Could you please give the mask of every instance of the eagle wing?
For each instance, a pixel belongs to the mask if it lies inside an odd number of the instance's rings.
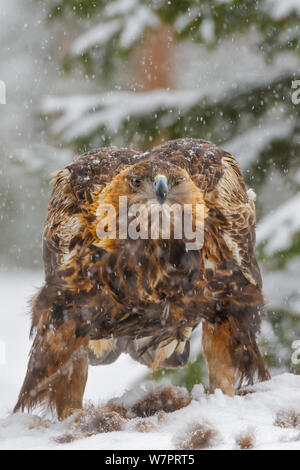
[[[222,160],[223,171],[223,175],[216,187],[215,193],[212,198],[225,218],[225,222],[222,227],[223,231],[223,238],[235,261],[240,268],[242,273],[250,283],[261,288],[262,282],[260,271],[255,257],[256,227],[256,223],[255,206],[253,200],[249,198],[245,184],[242,177],[241,171],[234,157],[226,152]]]
[[[43,258],[47,283],[58,271],[64,268],[79,249],[85,249],[94,242],[93,232],[89,230],[89,217],[92,217],[91,208],[95,195],[109,184],[115,174],[126,166],[136,162],[138,158],[143,158],[137,151],[111,147],[93,150],[79,157],[67,167],[57,170],[53,175],[52,181],[54,185],[48,208],[48,212],[43,233]],[[118,342],[114,340],[89,341],[89,360],[93,364],[112,362],[122,353]],[[40,309],[33,309],[32,327],[31,332],[39,324]],[[61,278],[61,288],[65,278]]]
[[[234,261],[236,268],[240,270],[244,276],[251,284],[260,288],[262,284],[260,272],[254,253],[255,247],[255,237],[256,220],[254,203],[249,198],[239,165],[232,155],[209,142],[198,139],[179,139],[162,145],[154,149],[154,154],[186,169],[195,183],[203,193],[205,202],[209,210],[206,222],[207,229],[211,230],[210,235],[215,234],[227,249],[230,257]]]
[[[93,235],[89,230],[87,222],[91,213],[90,208],[95,193],[104,188],[112,179],[115,173],[125,166],[133,163],[139,154],[133,150],[121,149],[113,147],[90,151],[77,158],[72,164],[55,172],[52,180],[54,184],[53,191],[49,202],[47,218],[43,234],[43,255],[46,277],[53,275],[59,266],[67,262],[76,248],[87,246],[93,242]]]
[[[215,301],[215,321],[221,322],[229,318],[232,341],[230,348],[231,360],[239,372],[240,386],[246,377],[251,384],[256,370],[261,381],[269,377],[262,358],[257,346],[255,336],[259,329],[262,314],[264,310],[264,298],[262,292],[262,282],[259,268],[255,256],[255,209],[253,201],[249,198],[239,165],[232,155],[218,148],[212,143],[194,139],[179,139],[156,148],[155,151],[160,158],[165,158],[186,169],[195,183],[202,192],[208,211],[204,229],[204,257],[203,261],[206,295]]]

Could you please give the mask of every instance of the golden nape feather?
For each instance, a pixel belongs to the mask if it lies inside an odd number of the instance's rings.
[[[73,163],[53,174],[54,188],[50,199],[43,237],[43,252],[46,281],[32,301],[32,332],[35,336],[25,379],[15,410],[30,409],[37,405],[49,405],[62,420],[81,406],[87,377],[88,362],[94,365],[112,363],[123,351],[154,370],[163,367],[183,367],[189,360],[189,342],[193,329],[203,320],[203,347],[209,370],[211,391],[218,388],[233,396],[235,381],[252,383],[256,374],[261,381],[269,377],[256,343],[264,308],[260,271],[255,258],[255,207],[248,195],[239,166],[232,156],[209,142],[196,139],[181,139],[168,142],[146,153],[113,147],[95,150],[78,157]],[[162,213],[173,204],[179,211],[170,217],[170,229],[167,238],[159,227],[156,237],[149,236],[159,221],[140,209],[138,222],[133,218],[134,207],[155,208]],[[188,237],[181,225],[185,219],[178,216],[190,207],[191,227],[201,240],[201,245],[187,250]],[[130,234],[130,222],[135,223],[135,237]],[[196,218],[200,212],[202,224],[198,227]],[[176,232],[181,226],[181,236]]]

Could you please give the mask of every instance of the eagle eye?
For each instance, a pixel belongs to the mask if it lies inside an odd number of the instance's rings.
[[[142,182],[142,177],[140,176],[134,175],[130,177],[130,185],[132,188],[136,188],[140,187],[140,186]]]
[[[178,185],[186,179],[184,177],[179,175],[180,176],[175,176],[174,181],[174,186]]]

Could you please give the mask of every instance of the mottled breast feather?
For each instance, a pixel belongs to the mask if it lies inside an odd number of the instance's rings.
[[[119,338],[111,342],[111,355],[107,343],[101,346],[93,344],[93,362],[108,361],[126,349],[132,356],[144,363],[155,366],[184,364],[188,357],[187,341],[191,331],[203,318],[212,322],[221,322],[232,316],[254,331],[259,321],[264,302],[261,290],[261,277],[254,253],[255,243],[255,211],[253,201],[249,200],[239,166],[233,157],[213,144],[199,139],[178,139],[159,146],[146,153],[113,147],[94,150],[76,158],[74,162],[53,174],[54,185],[43,235],[46,284],[50,296],[56,290],[61,289],[65,294],[57,302],[65,302],[76,311],[79,324],[78,334],[89,334],[94,341],[112,337]],[[179,244],[166,243],[157,260],[154,255],[155,251],[150,242],[147,249],[143,243],[130,244],[125,248],[107,251],[97,247],[93,225],[95,217],[94,205],[99,194],[110,185],[121,171],[137,163],[149,161],[157,167],[166,163],[184,169],[200,191],[206,207],[204,246],[201,251],[187,256]],[[163,329],[161,322],[162,314],[168,310]],[[38,317],[33,323],[38,324]],[[136,307],[131,311],[136,301]]]
[[[45,404],[56,410],[60,419],[64,419],[81,406],[87,376],[88,364],[110,364],[124,351],[153,370],[163,367],[172,368],[183,367],[189,359],[191,331],[203,320],[203,350],[209,366],[211,390],[219,389],[233,397],[235,377],[252,383],[256,374],[260,380],[268,379],[269,375],[256,342],[264,306],[260,273],[255,257],[255,211],[253,201],[249,199],[238,163],[230,154],[205,141],[197,139],[178,139],[159,146],[146,153],[112,147],[94,150],[79,157],[65,168],[57,171],[53,176],[54,185],[43,235],[44,259],[46,278],[44,284],[32,300],[32,332],[36,332],[31,351],[27,373],[14,412]],[[188,235],[163,237],[119,237],[117,232],[110,238],[98,226],[102,223],[106,226],[109,217],[115,221],[120,210],[120,196],[126,196],[128,202],[127,221],[135,203],[150,206],[155,202],[161,219],[161,208],[167,209],[166,205],[179,204],[180,216],[188,204],[193,217],[192,223],[197,229],[203,244],[194,244],[192,249],[187,248]],[[138,225],[148,228],[153,222],[146,210],[146,217]],[[114,208],[111,216],[102,211],[105,203]],[[201,212],[201,224],[197,227],[197,212]],[[173,223],[173,230],[178,220],[182,227],[185,221],[180,218]]]

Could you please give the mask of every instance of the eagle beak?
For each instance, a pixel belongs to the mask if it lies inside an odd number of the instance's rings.
[[[165,200],[168,193],[168,186],[167,179],[165,175],[158,175],[155,177],[154,184],[154,190],[156,194],[158,200],[160,204],[163,204]]]

